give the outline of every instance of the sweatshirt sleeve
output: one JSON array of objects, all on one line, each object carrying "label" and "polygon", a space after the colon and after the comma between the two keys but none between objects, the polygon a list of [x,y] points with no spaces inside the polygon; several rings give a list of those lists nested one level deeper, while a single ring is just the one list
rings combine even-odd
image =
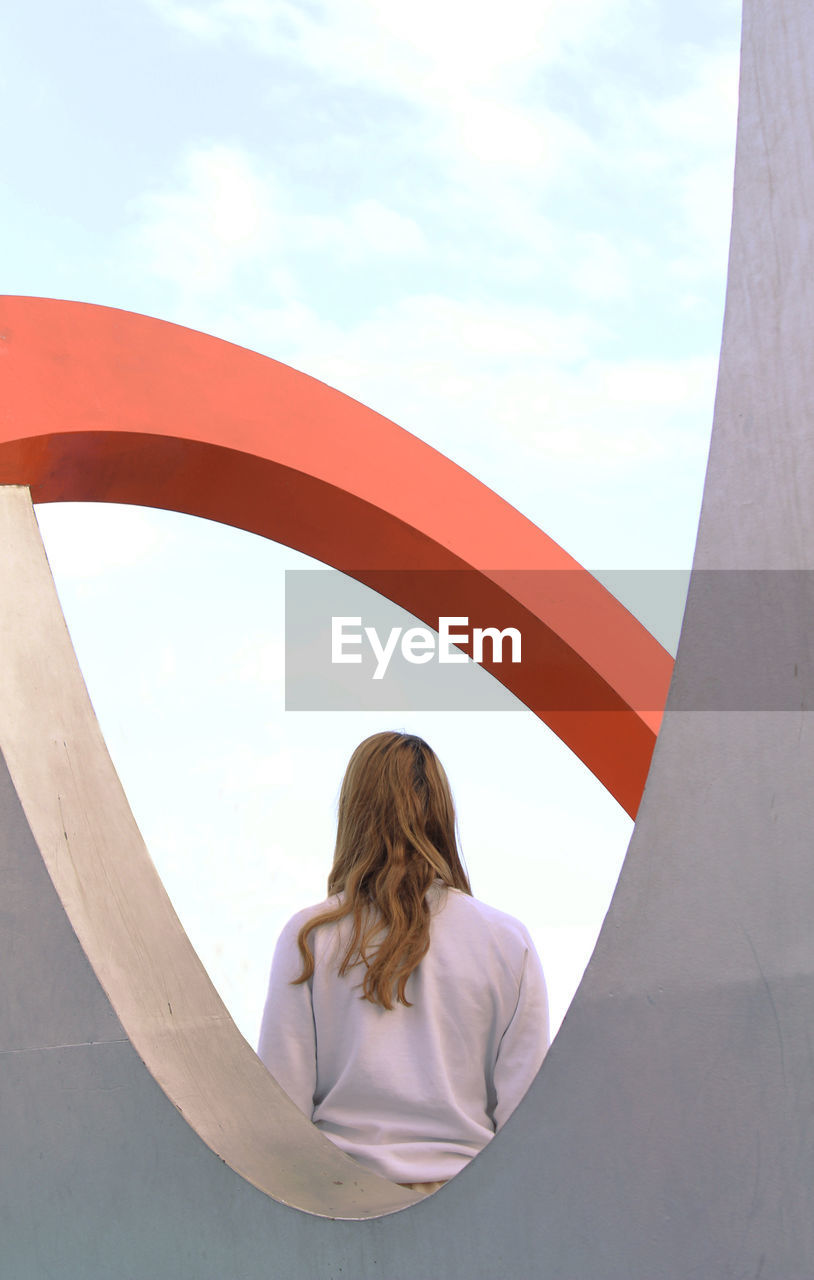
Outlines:
[{"label": "sweatshirt sleeve", "polygon": [[259,1038],[258,1056],[280,1085],[310,1121],[313,1110],[313,1097],[316,1086],[316,1043],[311,980],[292,986],[292,981],[302,970],[301,958],[297,943],[297,934],[303,921],[298,915],[288,923],[281,934],[275,950]]},{"label": "sweatshirt sleeve", "polygon": [[541,1065],[549,1045],[549,1021],[547,988],[540,960],[529,936],[524,957],[517,1003],[512,1017],[500,1041],[494,1072],[496,1103],[494,1111],[495,1130],[499,1130],[525,1095]]}]

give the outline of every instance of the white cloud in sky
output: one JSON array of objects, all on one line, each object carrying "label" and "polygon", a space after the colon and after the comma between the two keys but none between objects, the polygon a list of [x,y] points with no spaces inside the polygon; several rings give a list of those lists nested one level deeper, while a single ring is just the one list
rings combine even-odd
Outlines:
[{"label": "white cloud in sky", "polygon": [[325,0],[307,5],[286,0],[211,0],[193,5],[179,0],[147,0],[151,7],[166,21],[192,35],[209,40],[237,39],[272,56],[293,58],[342,83],[366,81],[412,96],[422,92],[441,97],[451,89],[516,80],[521,71],[558,59],[566,42],[580,39],[583,43],[611,17],[617,27],[625,24],[630,8],[629,0],[539,0],[533,5],[526,0],[507,0],[498,8],[484,0],[414,0],[410,5],[383,4],[378,0]]},{"label": "white cloud in sky", "polygon": [[[311,299],[300,264],[321,254],[331,263],[406,262],[427,256],[427,237],[412,219],[373,200],[356,201],[332,215],[293,209],[272,174],[241,149],[214,145],[196,148],[182,165],[176,186],[143,197],[131,238],[136,269],[172,282],[183,299],[196,299],[196,325],[284,360],[352,394],[468,464],[461,442],[480,441],[484,450],[506,441],[556,457],[616,466],[677,450],[684,456],[704,451],[715,372],[715,357],[689,356],[646,360],[623,354],[614,360],[597,356],[610,331],[594,303],[628,297],[633,287],[629,265],[610,238],[555,228],[552,234],[571,246],[573,291],[570,308],[503,298],[468,300],[440,293],[411,292],[406,278],[395,295],[351,320]],[[268,303],[251,303],[239,284],[241,270],[264,282]],[[699,427],[687,433],[687,421],[694,417]],[[202,300],[210,319],[201,321]]]},{"label": "white cloud in sky", "polygon": [[296,763],[293,753],[284,747],[272,752],[260,753],[244,745],[225,756],[219,754],[202,768],[211,775],[212,782],[222,793],[243,796],[250,790],[292,786],[296,782],[297,774],[295,770]]},{"label": "white cloud in sky", "polygon": [[715,54],[695,59],[693,82],[685,94],[677,98],[659,117],[663,138],[669,147],[682,147],[689,158],[679,184],[679,193],[687,238],[692,245],[699,266],[709,271],[726,259],[730,227],[733,181],[733,165],[724,163],[726,154],[733,156],[739,80],[737,59],[730,55]]},{"label": "white cloud in sky", "polygon": [[[682,73],[649,99],[590,60],[629,43],[628,54],[636,50],[638,7],[625,0],[504,6],[497,21],[492,7],[451,4],[388,6],[361,0],[308,8],[262,0],[221,0],[194,8],[197,35],[240,42],[330,79],[400,95],[424,113],[413,140],[428,167],[414,166],[407,185],[373,178],[364,191],[327,200],[318,183],[297,183],[283,166],[242,147],[212,141],[190,149],[174,176],[141,198],[130,235],[134,269],[176,288],[163,314],[266,352],[357,396],[486,477],[498,435],[522,452],[617,469],[647,458],[690,460],[701,472],[709,429],[717,353],[700,348],[693,331],[722,306],[737,77],[735,53],[684,47],[669,56]],[[579,85],[587,116],[545,97],[545,73],[559,61]],[[192,9],[174,0],[149,0],[170,23],[190,26]],[[365,148],[364,121],[351,144]],[[330,120],[323,147],[332,145]],[[642,352],[630,346],[640,332]]]},{"label": "white cloud in sky", "polygon": [[75,503],[39,504],[36,509],[37,520],[48,549],[48,558],[53,574],[61,580],[87,581],[105,574],[115,574],[121,567],[133,565],[159,552],[167,537],[167,523],[164,514],[128,506],[112,506],[107,508],[108,536],[100,537],[97,511],[92,504]]},{"label": "white cloud in sky", "polygon": [[125,236],[135,271],[144,271],[178,288],[182,296],[192,299],[205,295],[226,295],[234,288],[236,277],[244,268],[260,276],[271,293],[295,298],[300,289],[290,262],[290,254],[322,254],[335,263],[357,264],[380,255],[411,260],[426,250],[423,234],[413,219],[369,197],[350,202],[340,214],[297,210],[277,179],[241,147],[217,143],[192,148],[180,163],[174,183],[144,193],[133,205],[133,223]]},{"label": "white cloud in sky", "polygon": [[[610,182],[615,176],[622,190],[627,186],[649,199],[646,216],[659,219],[650,227],[649,237],[678,286],[686,289],[689,282],[718,275],[726,258],[730,220],[738,91],[738,62],[736,50],[685,49],[677,54],[678,80],[670,92],[654,96],[626,92],[618,82],[598,90],[598,100],[605,117],[604,139],[597,152]],[[630,219],[636,222],[636,209],[629,209]]]},{"label": "white cloud in sky", "polygon": [[381,255],[402,259],[422,256],[427,250],[425,238],[418,224],[411,218],[388,207],[378,200],[369,198],[351,202],[344,215],[306,214],[300,216],[292,215],[289,220],[289,241],[302,250],[317,250],[337,255],[343,262],[354,263],[374,260]]},{"label": "white cloud in sky", "polygon": [[610,302],[630,297],[632,287],[631,266],[617,245],[607,237],[595,232],[588,232],[574,237],[574,254],[571,281],[576,293],[589,301]]},{"label": "white cloud in sky", "polygon": [[240,148],[219,144],[191,150],[180,165],[179,180],[174,188],[146,192],[136,204],[137,224],[132,234],[132,246],[142,265],[157,277],[179,286],[186,293],[207,292],[228,286],[237,268],[266,251],[266,243],[275,237],[274,212],[269,203],[269,192],[250,160]]},{"label": "white cloud in sky", "polygon": [[591,140],[581,128],[565,116],[538,104],[502,99],[476,92],[445,94],[439,114],[443,127],[435,139],[435,147],[449,174],[465,184],[483,190],[485,173],[490,173],[491,180],[510,184],[509,194],[514,193],[518,184],[535,192],[566,174],[576,162],[589,163],[594,149]]},{"label": "white cloud in sky", "polygon": [[[230,675],[232,679],[257,688],[275,687],[282,696],[284,685],[285,643],[282,635],[270,636],[265,634],[262,639],[253,639],[245,643],[235,654],[230,667]],[[303,564],[296,567],[302,568],[315,563],[303,557]]]},{"label": "white cloud in sky", "polygon": [[381,309],[355,326],[342,329],[323,321],[303,306],[234,311],[224,322],[232,338],[271,353],[364,401],[464,463],[472,448],[518,451],[518,459],[536,455],[538,465],[553,458],[579,460],[589,466],[628,468],[631,461],[672,455],[695,456],[705,453],[717,364],[715,356],[645,360],[629,356],[615,361],[591,359],[592,325],[587,315],[562,316],[541,307],[460,303],[444,297],[411,297]]},{"label": "white cloud in sky", "polygon": [[617,39],[633,29],[631,0],[537,0],[509,0],[498,9],[484,1],[424,0],[407,5],[382,3],[378,0],[333,0],[308,6],[282,0],[222,0],[193,6],[176,0],[146,0],[169,23],[207,41],[235,41],[320,82],[379,95],[406,104],[422,121],[412,123],[426,152],[461,179],[478,183],[487,168],[509,181],[519,177],[537,184],[590,153],[590,140],[572,118],[548,109],[532,84],[543,68],[556,62],[568,45],[591,46],[593,32],[600,43],[611,23]]},{"label": "white cloud in sky", "polygon": [[648,109],[654,129],[664,137],[679,145],[696,146],[700,143],[707,149],[714,148],[729,136],[731,124],[737,109],[739,68],[735,51],[727,52],[694,50],[685,52],[682,59],[685,67],[686,83],[684,90],[661,102],[653,102]]}]

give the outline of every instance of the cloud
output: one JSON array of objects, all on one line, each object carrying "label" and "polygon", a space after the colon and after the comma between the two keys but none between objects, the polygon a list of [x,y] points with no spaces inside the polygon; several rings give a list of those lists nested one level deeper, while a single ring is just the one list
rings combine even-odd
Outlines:
[{"label": "cloud", "polygon": [[340,83],[378,85],[412,98],[430,95],[437,99],[451,91],[517,80],[518,73],[558,59],[567,43],[579,38],[584,44],[612,16],[616,24],[625,23],[630,7],[628,0],[540,0],[533,6],[525,0],[505,0],[498,12],[488,0],[415,0],[409,5],[384,5],[375,0],[319,0],[307,6],[288,0],[210,0],[193,6],[180,0],[146,0],[166,23],[204,40],[236,40],[270,56],[299,62]]},{"label": "cloud", "polygon": [[216,0],[193,6],[178,0],[145,0],[164,21],[203,41],[244,46],[301,77],[310,77],[315,91],[324,92],[326,86],[400,103],[413,113],[412,130],[421,135],[424,149],[446,167],[455,166],[463,174],[469,161],[503,172],[536,173],[538,181],[564,165],[575,149],[584,150],[585,140],[578,125],[561,113],[547,109],[535,83],[542,69],[555,63],[572,41],[589,46],[610,23],[620,35],[630,27],[631,0],[540,0],[532,5],[525,0],[507,0],[498,11],[484,0],[415,1],[408,5],[382,4],[375,0],[326,0],[306,6],[285,0]]},{"label": "cloud", "polygon": [[176,186],[168,190],[146,192],[135,204],[136,224],[131,233],[131,246],[142,268],[188,292],[210,291],[228,285],[237,268],[265,250],[278,233],[267,187],[259,177],[248,156],[239,148],[217,144],[191,150],[182,162]]},{"label": "cloud", "polygon": [[725,262],[730,218],[738,92],[738,62],[736,47],[724,50],[683,48],[675,56],[669,89],[646,95],[612,79],[596,90],[596,107],[603,117],[602,131],[593,136],[597,144],[596,161],[603,184],[612,181],[629,197],[622,207],[639,237],[659,246],[662,257],[672,263],[675,278],[700,279],[720,269],[721,253]]},{"label": "cloud", "polygon": [[255,639],[247,643],[235,654],[229,676],[232,680],[255,687],[273,687],[282,692],[284,685],[285,659],[285,646],[284,637],[278,636],[272,639],[264,636],[262,640]]},{"label": "cloud", "polygon": [[[356,200],[331,214],[294,207],[292,192],[284,192],[272,174],[245,151],[216,145],[194,149],[180,167],[178,186],[147,195],[139,203],[140,222],[131,230],[134,268],[170,282],[183,298],[195,298],[195,325],[266,352],[359,398],[452,455],[467,458],[496,446],[497,437],[531,448],[544,448],[548,457],[616,466],[677,450],[684,454],[703,448],[715,373],[715,358],[693,354],[650,357],[600,354],[611,343],[612,331],[602,306],[630,298],[641,262],[625,255],[611,237],[531,220],[524,229],[530,243],[544,227],[552,258],[559,259],[566,287],[552,303],[500,296],[475,298],[422,290],[418,279],[402,273],[414,262],[434,273],[430,234],[409,217],[373,199]],[[365,301],[365,278],[358,282],[351,312],[328,306],[310,283],[322,262],[327,281],[344,267],[370,275],[375,261],[397,263],[402,270],[392,291],[374,302]],[[531,252],[518,230],[514,241],[519,271]],[[459,277],[451,287],[466,292]],[[700,430],[686,433],[693,420]]]},{"label": "cloud", "polygon": [[[737,78],[737,53],[684,46],[661,52],[669,70],[664,87],[647,89],[613,64],[629,35],[629,55],[647,64],[655,36],[635,30],[628,0],[598,0],[530,6],[510,1],[496,23],[492,6],[468,8],[465,22],[456,5],[385,6],[357,0],[307,8],[274,0],[220,0],[192,9],[176,0],[149,0],[167,21],[184,24],[191,12],[210,39],[239,41],[320,77],[309,89],[301,84],[302,120],[271,159],[216,140],[193,147],[163,189],[148,191],[136,205],[136,248],[152,273],[200,292],[231,288],[237,272],[249,263],[270,296],[305,299],[318,279],[334,300],[348,289],[340,273],[351,265],[369,269],[354,284],[354,308],[377,291],[374,276],[380,260],[420,263],[425,271],[417,288],[432,287],[432,274],[456,293],[465,277],[500,293],[525,289],[558,301],[569,292],[600,307],[632,298],[669,279],[672,306],[679,312],[708,307],[710,282],[721,277],[728,230]],[[332,76],[342,87],[399,97],[418,113],[396,119],[387,146],[375,130],[376,100],[320,99]],[[309,102],[321,100],[317,133],[308,133]],[[349,165],[345,193],[337,195],[337,174]],[[318,180],[321,165],[333,176]]]},{"label": "cloud", "polygon": [[100,538],[98,518],[99,504],[72,503],[38,504],[36,514],[52,571],[61,582],[80,582],[118,571],[122,566],[133,565],[159,553],[171,535],[166,513],[113,504],[105,505],[106,535]]},{"label": "cloud", "polygon": [[235,311],[222,323],[232,339],[264,350],[359,398],[486,478],[491,455],[513,450],[521,467],[522,456],[581,463],[587,476],[643,465],[647,459],[701,459],[705,455],[717,364],[715,355],[671,359],[593,358],[597,326],[589,313],[560,314],[540,306],[473,304],[429,295],[404,298],[351,327],[338,328],[302,306]]},{"label": "cloud", "polygon": [[[726,263],[737,75],[736,50],[667,43],[649,62],[663,35],[643,21],[639,30],[626,3],[509,5],[497,24],[493,9],[476,7],[462,23],[456,6],[380,6],[357,0],[309,9],[262,0],[221,0],[195,9],[210,22],[207,38],[247,43],[271,59],[285,59],[326,82],[402,98],[415,112],[398,120],[390,160],[380,137],[367,155],[375,98],[344,112],[335,97],[321,103],[319,139],[295,137],[269,155],[213,141],[193,147],[165,183],[139,200],[131,232],[133,270],[168,284],[166,315],[268,353],[358,397],[501,488],[511,457],[518,477],[544,465],[549,475],[580,472],[586,492],[641,476],[652,463],[662,487],[673,470],[686,488],[702,476],[713,401]],[[320,165],[354,153],[353,183],[319,182]],[[185,22],[183,4],[153,0],[169,21]],[[518,480],[516,501],[539,519],[526,498],[532,482]],[[305,110],[318,80],[303,81]]]},{"label": "cloud", "polygon": [[290,751],[284,748],[272,752],[260,753],[251,746],[236,746],[228,753],[220,753],[213,757],[202,766],[202,772],[208,775],[211,785],[223,794],[244,796],[247,792],[258,789],[265,790],[271,787],[288,787],[296,781],[295,761]]},{"label": "cloud", "polygon": [[294,247],[305,250],[316,250],[338,254],[343,261],[352,263],[378,257],[412,258],[426,253],[426,243],[423,233],[415,221],[374,199],[363,199],[349,204],[344,216],[338,215],[313,214],[289,218],[289,243]]},{"label": "cloud", "polygon": [[586,232],[573,238],[571,282],[575,290],[585,298],[603,302],[614,301],[630,296],[632,287],[631,278],[631,264],[617,244],[607,237],[596,232]]},{"label": "cloud", "polygon": [[322,255],[334,262],[351,264],[377,257],[412,259],[426,252],[422,231],[412,219],[373,198],[350,201],[343,210],[331,214],[298,209],[276,178],[242,147],[213,143],[193,147],[181,161],[174,180],[163,189],[146,191],[132,206],[133,221],[126,237],[134,272],[146,272],[176,287],[186,296],[226,293],[242,271],[260,272],[264,287],[284,296],[296,296],[299,289],[289,264],[292,254]]}]

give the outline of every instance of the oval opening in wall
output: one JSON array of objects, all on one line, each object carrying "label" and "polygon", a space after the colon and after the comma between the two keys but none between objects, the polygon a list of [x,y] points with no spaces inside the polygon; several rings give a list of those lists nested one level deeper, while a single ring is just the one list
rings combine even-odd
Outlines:
[{"label": "oval opening in wall", "polygon": [[[72,632],[105,733],[154,860],[188,936],[247,1042],[255,1045],[267,971],[277,931],[294,911],[321,898],[331,857],[336,790],[347,756],[359,738],[393,722],[422,734],[436,745],[455,787],[464,851],[475,895],[525,920],[544,962],[556,1030],[590,955],[627,843],[631,820],[545,726],[527,711],[411,712],[383,718],[375,713],[284,712],[281,660],[283,567],[305,570],[305,559],[258,538],[208,523],[134,508],[41,507],[39,513]],[[263,1185],[272,1195],[312,1212],[353,1217],[392,1209],[368,1186],[360,1206],[357,1186],[350,1210],[316,1199],[307,1171],[312,1153],[296,1139],[301,1174],[309,1189]]]}]

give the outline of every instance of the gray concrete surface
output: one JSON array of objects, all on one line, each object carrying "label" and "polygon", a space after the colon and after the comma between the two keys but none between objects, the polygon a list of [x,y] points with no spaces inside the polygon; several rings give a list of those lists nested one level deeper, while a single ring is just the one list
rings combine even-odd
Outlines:
[{"label": "gray concrete surface", "polygon": [[[8,1280],[258,1277],[597,1280],[806,1280],[814,1274],[814,744],[809,616],[798,593],[722,633],[722,598],[691,583],[670,703],[622,876],[588,971],[539,1077],[504,1131],[468,1169],[433,1198],[395,1212],[379,1179],[342,1188],[348,1169],[290,1109],[211,998],[149,875],[118,871],[104,827],[126,830],[125,807],[88,718],[60,673],[69,663],[50,604],[44,650],[31,642],[48,588],[30,569],[38,553],[24,493],[13,489],[1,499],[0,742],[6,765],[0,774],[2,1002],[0,1009],[0,1249]],[[721,374],[695,567],[710,571],[814,569],[814,285],[810,217],[814,202],[814,8],[804,0],[747,0],[745,12],[735,211]],[[734,665],[770,669],[790,627],[800,651],[784,660],[782,709],[719,709],[714,688]],[[194,988],[179,1019],[160,1013],[163,985]],[[166,955],[159,961],[143,913],[157,911]],[[710,709],[687,711],[699,689]],[[99,795],[106,815],[94,826]]]}]

